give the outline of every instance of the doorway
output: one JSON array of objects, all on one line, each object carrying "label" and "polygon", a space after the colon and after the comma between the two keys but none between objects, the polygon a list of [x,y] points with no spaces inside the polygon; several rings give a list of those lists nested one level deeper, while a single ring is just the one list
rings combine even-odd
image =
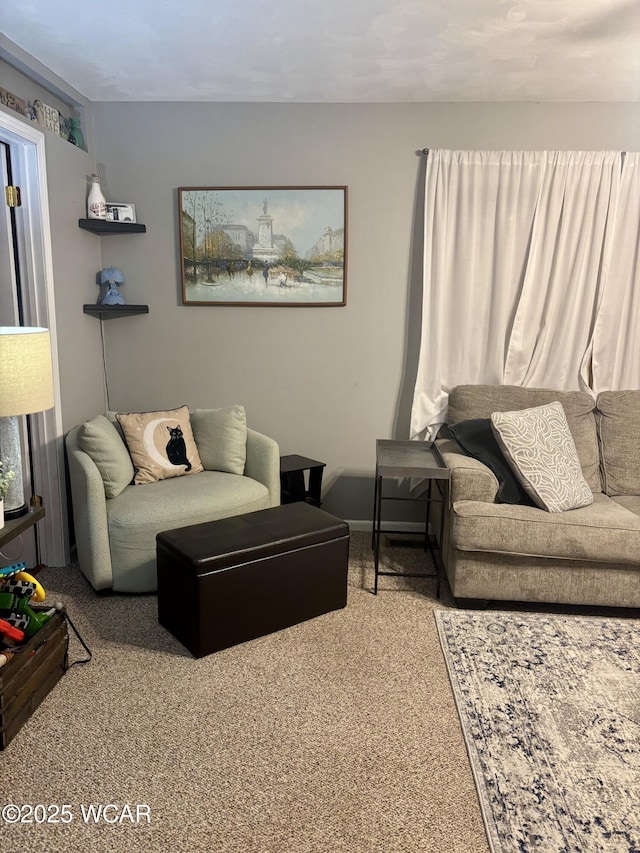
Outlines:
[{"label": "doorway", "polygon": [[[29,416],[30,438],[23,425],[23,458],[26,477],[24,485],[28,501],[32,492],[42,496],[47,516],[38,524],[38,557],[44,565],[61,566],[70,563],[66,493],[64,471],[64,439],[61,414],[54,297],[53,290],[53,271],[46,172],[45,138],[42,132],[8,113],[0,112],[0,142],[6,163],[10,163],[12,183],[21,188],[21,206],[15,209],[15,217],[8,217],[5,210],[0,217],[0,248],[2,252],[0,271],[3,294],[0,298],[0,317],[3,325],[39,326],[49,329],[52,349],[54,394],[55,404],[53,409]],[[14,548],[30,549],[35,558],[35,540],[29,541],[25,533],[23,542],[18,541]],[[15,549],[0,556],[0,560],[14,561]],[[11,271],[12,260],[4,250],[10,245],[16,259]],[[9,227],[13,229],[10,235],[3,230]],[[16,265],[19,270],[19,279],[15,274]],[[6,285],[11,281],[11,291]],[[18,555],[17,560],[27,559]]]}]

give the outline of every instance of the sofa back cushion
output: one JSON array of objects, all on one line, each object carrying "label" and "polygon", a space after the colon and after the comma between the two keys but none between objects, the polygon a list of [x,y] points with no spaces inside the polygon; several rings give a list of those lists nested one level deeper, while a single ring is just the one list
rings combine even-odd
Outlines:
[{"label": "sofa back cushion", "polygon": [[196,409],[191,415],[191,422],[194,436],[203,465],[206,470],[224,472],[243,475],[246,461],[247,428],[245,408],[239,404],[217,409]]},{"label": "sofa back cushion", "polygon": [[80,425],[77,432],[78,445],[93,461],[99,470],[104,484],[105,496],[109,499],[116,497],[131,483],[134,477],[134,467],[126,446],[120,433],[110,420],[100,414],[93,419]]},{"label": "sofa back cushion", "polygon": [[504,385],[459,385],[452,389],[449,396],[448,422],[453,423],[473,418],[490,418],[494,412],[505,412],[547,405],[557,401],[561,403],[573,438],[584,477],[593,492],[603,491],[600,475],[600,461],[594,399],[589,394],[576,391],[565,391]]},{"label": "sofa back cushion", "polygon": [[603,489],[607,495],[640,495],[640,447],[637,437],[640,420],[640,390],[628,390],[626,391],[607,391],[599,394],[597,400],[597,418],[601,449],[603,484]]}]

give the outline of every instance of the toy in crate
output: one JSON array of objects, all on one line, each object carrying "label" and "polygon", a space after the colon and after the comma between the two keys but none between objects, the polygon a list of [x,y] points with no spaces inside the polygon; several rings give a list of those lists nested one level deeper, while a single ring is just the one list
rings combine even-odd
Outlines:
[{"label": "toy in crate", "polygon": [[5,747],[35,710],[68,668],[68,632],[62,605],[51,608],[39,607],[45,596],[44,590],[38,581],[26,572],[24,563],[17,563],[0,569],[0,750]]},{"label": "toy in crate", "polygon": [[44,600],[45,596],[44,590],[37,580],[21,569],[26,565],[22,563],[16,564],[10,568],[20,568],[20,570],[0,580],[0,617],[14,627],[24,632],[25,636],[30,638],[41,628],[56,611],[55,607],[43,613],[38,613],[31,608],[30,602],[39,602]]}]

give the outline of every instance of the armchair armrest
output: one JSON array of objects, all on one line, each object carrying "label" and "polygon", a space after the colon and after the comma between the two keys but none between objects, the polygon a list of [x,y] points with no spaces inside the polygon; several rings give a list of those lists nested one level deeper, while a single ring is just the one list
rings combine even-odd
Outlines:
[{"label": "armchair armrest", "polygon": [[244,475],[263,483],[268,489],[270,496],[270,506],[280,506],[280,459],[279,446],[275,440],[247,427],[246,461]]},{"label": "armchair armrest", "polygon": [[488,467],[478,460],[465,454],[454,439],[437,439],[436,445],[445,463],[450,470],[450,505],[459,500],[470,500],[488,502],[496,502],[499,484],[495,475]]},{"label": "armchair armrest", "polygon": [[80,448],[77,439],[77,428],[73,428],[67,435],[65,440],[71,485],[73,520],[78,560],[84,573],[96,590],[112,587],[113,583],[112,568],[109,541],[106,500],[103,480],[99,470],[89,455]]}]

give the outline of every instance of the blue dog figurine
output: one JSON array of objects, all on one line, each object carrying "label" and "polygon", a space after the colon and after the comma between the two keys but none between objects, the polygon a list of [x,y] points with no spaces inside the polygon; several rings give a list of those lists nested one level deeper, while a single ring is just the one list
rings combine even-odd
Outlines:
[{"label": "blue dog figurine", "polygon": [[121,271],[115,268],[108,268],[101,271],[100,278],[101,285],[107,285],[106,293],[102,299],[101,304],[106,305],[124,305],[125,301],[119,290],[119,286],[124,283],[124,277]]}]

